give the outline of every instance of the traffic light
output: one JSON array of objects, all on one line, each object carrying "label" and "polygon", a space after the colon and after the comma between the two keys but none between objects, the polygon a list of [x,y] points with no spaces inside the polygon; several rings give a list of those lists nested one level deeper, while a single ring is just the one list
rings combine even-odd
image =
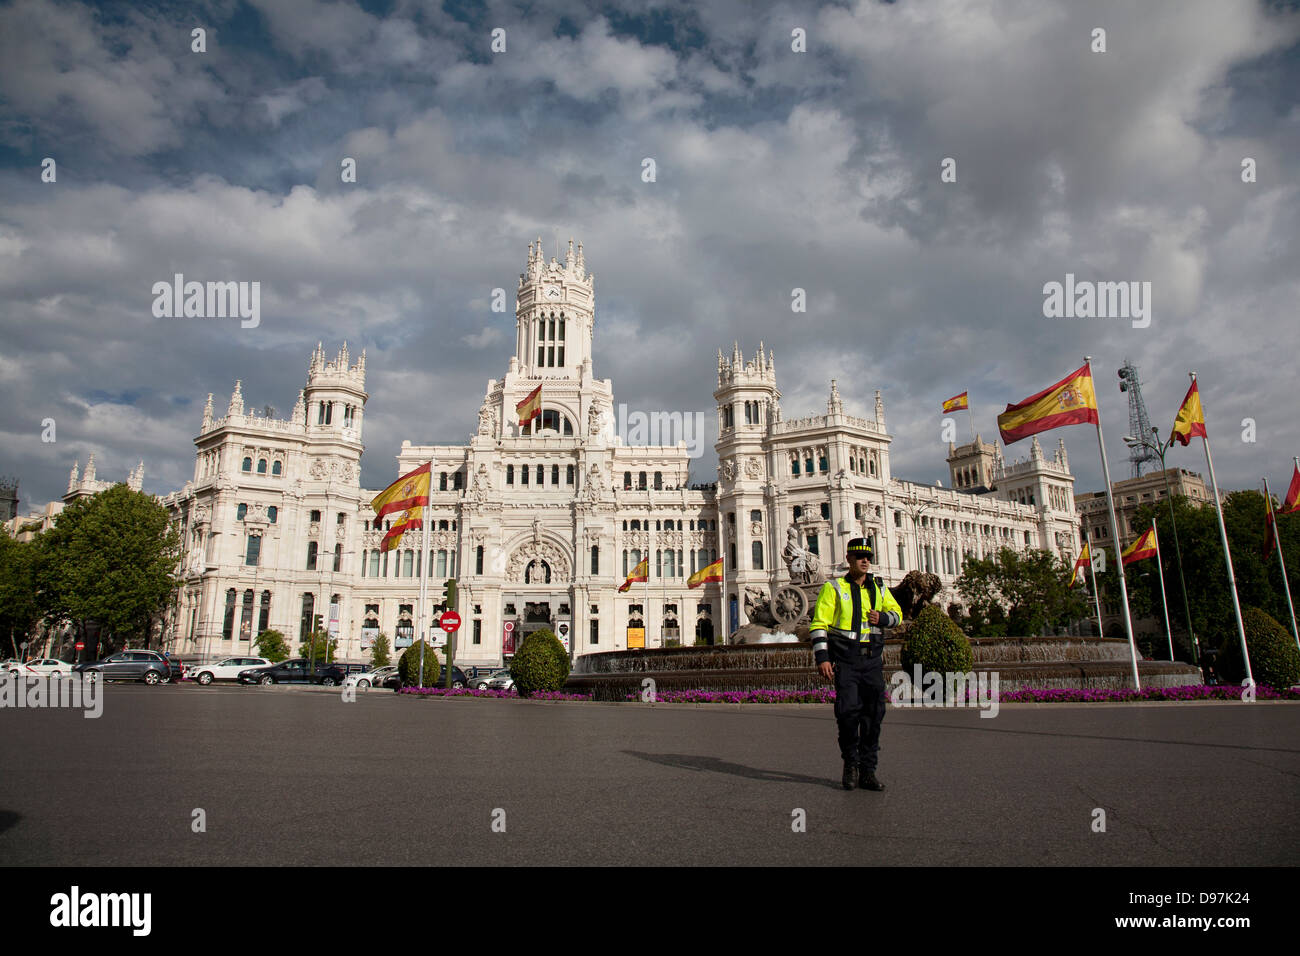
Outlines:
[{"label": "traffic light", "polygon": [[448,579],[445,584],[444,589],[444,598],[442,605],[445,610],[455,610],[457,605],[457,587],[455,579]]},{"label": "traffic light", "polygon": [[322,630],[323,620],[323,615],[319,613],[314,615],[313,622],[313,630],[318,632]]}]

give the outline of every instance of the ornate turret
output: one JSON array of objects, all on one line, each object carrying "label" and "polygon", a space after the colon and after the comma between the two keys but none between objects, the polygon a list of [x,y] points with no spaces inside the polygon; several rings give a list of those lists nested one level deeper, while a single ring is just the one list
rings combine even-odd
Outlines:
[{"label": "ornate turret", "polygon": [[244,403],[242,393],[242,380],[237,380],[236,384],[229,403],[227,413],[228,416],[244,415]]},{"label": "ornate turret", "polygon": [[75,460],[70,473],[67,489],[67,493],[71,493],[76,489],[79,478],[79,460]]},{"label": "ornate turret", "polygon": [[140,460],[137,467],[129,473],[126,484],[130,489],[138,492],[142,490],[144,470],[143,460]]},{"label": "ornate turret", "polygon": [[83,483],[90,483],[95,481],[96,477],[95,458],[93,453],[91,453],[88,462],[83,479]]},{"label": "ornate turret", "polygon": [[830,395],[828,401],[828,414],[833,415],[843,414],[843,404],[837,386],[837,381],[832,378],[831,383]]},{"label": "ornate turret", "polygon": [[205,431],[211,428],[213,421],[213,393],[208,393],[207,400],[204,410],[201,430]]}]

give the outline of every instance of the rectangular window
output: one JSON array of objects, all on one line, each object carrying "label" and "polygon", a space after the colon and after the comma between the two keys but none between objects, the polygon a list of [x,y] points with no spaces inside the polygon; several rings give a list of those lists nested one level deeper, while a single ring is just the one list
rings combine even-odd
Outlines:
[{"label": "rectangular window", "polygon": [[333,569],[334,572],[341,572],[342,543],[335,545]]},{"label": "rectangular window", "polygon": [[479,545],[476,549],[476,574],[483,575],[484,555],[484,547]]},{"label": "rectangular window", "polygon": [[259,565],[261,536],[249,535],[247,541],[245,562],[246,566],[255,566]]},{"label": "rectangular window", "polygon": [[379,577],[380,550],[374,550],[370,552],[370,577]]},{"label": "rectangular window", "polygon": [[599,574],[599,546],[591,546],[591,575]]},{"label": "rectangular window", "polygon": [[410,550],[406,550],[404,554],[403,569],[403,574],[408,578],[414,576],[414,553]]},{"label": "rectangular window", "polygon": [[309,570],[316,570],[317,560],[317,554],[318,546],[316,541],[309,542],[306,569]]},{"label": "rectangular window", "polygon": [[482,642],[482,620],[476,618],[473,622],[473,632],[472,643],[479,646]]},{"label": "rectangular window", "polygon": [[595,645],[599,643],[599,620],[592,618],[589,623],[590,631],[590,644]]},{"label": "rectangular window", "polygon": [[444,578],[447,574],[447,550],[438,550],[436,560],[436,570],[435,575],[439,578]]}]

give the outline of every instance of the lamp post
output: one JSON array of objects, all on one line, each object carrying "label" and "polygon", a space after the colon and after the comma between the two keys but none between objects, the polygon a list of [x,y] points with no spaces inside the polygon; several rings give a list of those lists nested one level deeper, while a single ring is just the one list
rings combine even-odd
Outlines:
[{"label": "lamp post", "polygon": [[921,571],[923,563],[921,549],[919,526],[919,519],[930,506],[932,502],[921,503],[916,491],[912,489],[905,504],[904,508],[912,519],[916,543],[917,565],[916,570]]},{"label": "lamp post", "polygon": [[1172,443],[1172,437],[1169,443],[1161,443],[1158,438],[1158,429],[1153,425],[1150,430],[1155,442],[1144,437],[1124,436],[1123,441],[1131,447],[1142,447],[1155,453],[1161,463],[1162,475],[1165,487],[1175,545],[1176,563],[1178,570],[1186,619],[1192,651],[1194,664],[1200,664],[1199,641],[1193,629],[1181,559],[1181,553],[1173,504],[1173,497],[1168,477],[1165,457],[1168,449]]}]

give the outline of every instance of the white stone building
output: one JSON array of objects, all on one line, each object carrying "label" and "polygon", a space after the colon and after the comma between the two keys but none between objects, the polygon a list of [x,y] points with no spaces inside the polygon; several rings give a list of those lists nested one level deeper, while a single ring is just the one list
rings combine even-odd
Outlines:
[{"label": "white stone building", "polygon": [[[574,655],[675,641],[713,640],[723,629],[723,585],[687,589],[687,577],[723,554],[731,625],[746,623],[744,588],[775,589],[791,579],[781,555],[787,545],[816,555],[824,568],[841,563],[847,538],[866,535],[876,542],[876,571],[891,585],[913,568],[933,571],[951,586],[966,554],[983,555],[1000,547],[1048,547],[1071,559],[1080,539],[1063,443],[1049,461],[1034,440],[1028,461],[1007,466],[995,446],[979,443],[948,450],[953,489],[895,480],[880,392],[871,419],[848,415],[832,381],[826,415],[783,421],[772,352],[743,362],[738,345],[716,365],[718,482],[688,487],[691,458],[685,439],[663,445],[629,444],[616,420],[612,382],[593,377],[594,276],[586,271],[582,246],[571,241],[564,262],[544,259],[539,239],[518,282],[515,349],[503,378],[488,381],[476,431],[464,445],[402,444],[392,478],[432,461],[430,553],[421,560],[419,535],[408,535],[398,550],[383,553],[369,502],[379,491],[359,487],[365,403],[365,353],[350,366],[346,344],[331,363],[319,345],[289,420],[247,414],[238,381],[224,417],[214,419],[210,394],[198,437],[194,478],[166,498],[186,542],[183,579],[167,629],[171,648],[185,656],[247,652],[250,638],[268,626],[283,632],[295,648],[319,612],[338,631],[341,659],[364,660],[371,636],[383,630],[399,650],[413,636],[420,573],[430,574],[429,599],[437,605],[448,577],[459,583],[458,664],[496,665],[521,634],[546,625],[565,636]],[[519,427],[514,407],[541,385],[541,422]],[[650,581],[617,591],[643,554],[650,557]]]}]

